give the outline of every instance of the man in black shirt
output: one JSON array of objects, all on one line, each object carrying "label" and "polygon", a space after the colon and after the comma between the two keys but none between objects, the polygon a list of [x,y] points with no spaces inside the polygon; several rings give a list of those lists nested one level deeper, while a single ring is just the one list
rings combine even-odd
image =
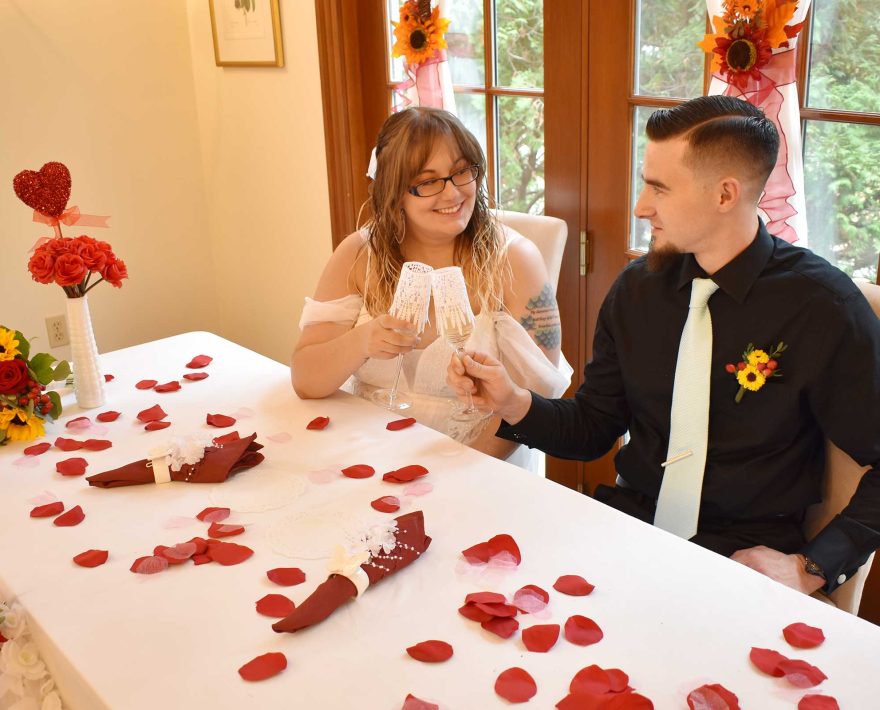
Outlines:
[{"label": "man in black shirt", "polygon": [[[777,157],[778,139],[774,126],[758,109],[739,99],[711,95],[654,113],[648,123],[643,188],[634,213],[652,224],[652,246],[647,256],[633,261],[616,280],[602,305],[585,380],[573,398],[549,400],[516,386],[496,359],[481,352],[450,361],[448,381],[462,398],[470,390],[477,406],[503,416],[497,435],[563,458],[590,460],[603,456],[627,430],[631,438],[615,457],[619,485],[596,489],[597,499],[652,523],[667,460],[676,363],[694,278],[711,278],[718,288],[708,300],[712,336],[707,453],[700,501],[698,533],[690,540],[730,557],[802,592],[831,591],[849,578],[880,544],[880,322],[852,280],[818,256],[769,235],[757,214],[757,204]],[[849,505],[812,540],[804,541],[801,525],[805,509],[820,499],[826,436],[862,465],[870,465]]]}]

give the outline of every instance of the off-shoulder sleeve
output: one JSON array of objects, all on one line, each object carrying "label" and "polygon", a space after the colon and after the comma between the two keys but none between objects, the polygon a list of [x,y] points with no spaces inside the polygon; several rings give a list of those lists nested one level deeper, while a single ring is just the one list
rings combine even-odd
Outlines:
[{"label": "off-shoulder sleeve", "polygon": [[319,301],[306,297],[299,324],[301,330],[309,325],[332,322],[342,325],[352,326],[357,320],[364,301],[361,296],[354,294],[349,294],[343,297],[329,301]]},{"label": "off-shoulder sleeve", "polygon": [[519,385],[548,398],[559,398],[567,389],[571,381],[573,370],[561,352],[559,366],[554,366],[519,323],[506,313],[500,312],[494,315],[494,323],[500,359],[513,380]]}]

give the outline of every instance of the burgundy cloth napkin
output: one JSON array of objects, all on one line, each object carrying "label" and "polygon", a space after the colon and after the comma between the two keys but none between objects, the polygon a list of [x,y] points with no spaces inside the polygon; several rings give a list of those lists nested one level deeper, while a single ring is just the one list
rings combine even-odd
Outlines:
[{"label": "burgundy cloth napkin", "polygon": [[[195,483],[219,483],[225,481],[232,475],[238,472],[255,466],[264,460],[264,455],[257,452],[264,446],[255,441],[257,433],[250,436],[205,448],[205,456],[194,464],[183,464],[179,471],[170,471],[171,480]],[[105,488],[154,483],[154,474],[149,459],[143,459],[125,465],[119,468],[87,477],[90,486]]]}]

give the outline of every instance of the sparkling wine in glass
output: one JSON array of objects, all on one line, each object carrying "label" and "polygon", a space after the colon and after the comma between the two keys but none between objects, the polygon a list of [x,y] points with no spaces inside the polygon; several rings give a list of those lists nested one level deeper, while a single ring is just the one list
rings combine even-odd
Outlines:
[{"label": "sparkling wine in glass", "polygon": [[[432,267],[418,262],[407,262],[403,265],[389,314],[397,318],[412,323],[412,329],[396,331],[403,334],[421,334],[427,321],[431,294],[431,279]],[[409,398],[398,391],[398,387],[403,363],[403,353],[397,356],[396,370],[392,388],[377,389],[372,396],[373,401],[388,409],[399,412],[407,410],[413,405]]]}]

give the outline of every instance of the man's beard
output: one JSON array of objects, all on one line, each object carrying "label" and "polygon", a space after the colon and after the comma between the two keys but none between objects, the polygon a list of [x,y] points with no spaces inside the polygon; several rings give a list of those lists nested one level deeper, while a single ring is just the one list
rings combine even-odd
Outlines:
[{"label": "man's beard", "polygon": [[679,263],[683,257],[683,253],[675,245],[667,244],[658,248],[654,237],[652,237],[647,255],[647,270],[652,273],[663,271]]}]

